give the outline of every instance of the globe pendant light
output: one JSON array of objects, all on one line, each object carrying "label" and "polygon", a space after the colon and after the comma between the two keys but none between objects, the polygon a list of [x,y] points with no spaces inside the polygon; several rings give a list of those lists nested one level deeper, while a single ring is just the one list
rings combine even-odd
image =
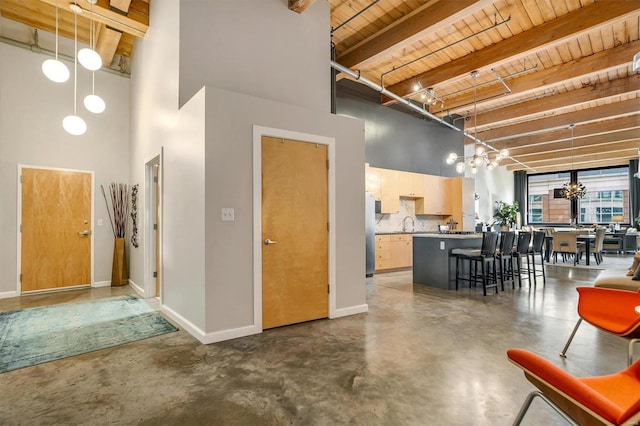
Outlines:
[{"label": "globe pendant light", "polygon": [[68,79],[70,74],[68,69],[66,65],[58,59],[58,11],[57,0],[55,5],[56,11],[56,37],[55,41],[56,45],[55,52],[55,59],[48,59],[43,62],[42,66],[42,70],[46,77],[50,80],[54,82],[59,83],[66,82]]},{"label": "globe pendant light", "polygon": [[[94,46],[91,40],[91,35],[90,36],[90,47],[81,49],[77,54],[80,64],[85,68],[92,71],[99,70],[102,66],[102,59],[98,53],[94,50]],[[90,34],[92,35],[93,23],[93,10],[92,12],[93,5],[98,1],[94,0],[88,0],[91,4],[90,29]]]},{"label": "globe pendant light", "polygon": [[[86,109],[91,112],[97,114],[101,113],[105,110],[106,106],[104,100],[99,96],[95,94],[95,71],[92,71],[92,90],[91,94],[86,96],[83,102]],[[90,46],[95,49],[95,42],[94,27],[92,19],[90,22]],[[91,10],[91,14],[93,5],[92,3]]]},{"label": "globe pendant light", "polygon": [[70,135],[81,135],[85,133],[87,129],[86,122],[76,114],[77,108],[77,61],[78,63],[77,54],[77,11],[73,8],[74,14],[74,51],[75,55],[74,64],[74,111],[72,115],[66,116],[63,120],[63,127]]}]

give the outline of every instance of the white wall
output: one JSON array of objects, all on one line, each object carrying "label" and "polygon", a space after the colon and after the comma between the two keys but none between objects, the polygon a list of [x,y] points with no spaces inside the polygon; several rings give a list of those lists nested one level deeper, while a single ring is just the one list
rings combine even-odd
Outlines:
[{"label": "white wall", "polygon": [[[163,307],[197,330],[205,329],[204,201],[205,176],[204,157],[204,90],[185,105],[182,110],[178,111],[179,66],[180,1],[174,0],[150,3],[150,28],[144,39],[137,40],[132,61],[131,111],[132,115],[131,138],[131,183],[140,183],[139,205],[143,207],[147,194],[145,186],[145,163],[163,151],[162,186],[162,218],[163,276],[162,299]],[[145,288],[149,283],[150,277],[145,277],[146,224],[144,214],[140,212],[140,247],[132,253],[130,260],[131,279],[138,287]]]},{"label": "white wall", "polygon": [[82,104],[83,97],[90,92],[91,73],[83,69],[78,69],[78,112],[87,122],[88,130],[83,136],[71,136],[64,131],[61,124],[63,117],[73,112],[73,79],[59,85],[46,79],[41,70],[41,63],[50,57],[5,44],[0,43],[0,236],[0,296],[11,296],[16,290],[17,264],[17,207],[18,191],[17,174],[18,164],[35,166],[89,170],[95,171],[94,203],[95,219],[103,219],[103,226],[93,226],[95,246],[95,281],[111,281],[113,237],[108,221],[107,212],[100,190],[100,185],[108,185],[111,181],[129,183],[129,79],[104,72],[96,72],[96,93],[105,99],[108,108],[102,115],[94,115],[87,112]]},{"label": "white wall", "polygon": [[[364,122],[326,113],[320,113],[299,107],[215,88],[207,87],[207,138],[206,153],[207,175],[207,225],[206,229],[207,249],[207,296],[207,330],[212,332],[243,327],[253,324],[253,228],[253,209],[261,206],[253,206],[252,167],[252,130],[255,125],[335,138],[336,152],[336,199],[336,244],[336,309],[347,309],[365,304],[364,215],[364,203],[361,196],[364,191]],[[235,207],[235,222],[223,222],[219,219],[221,207]]]},{"label": "white wall", "polygon": [[330,41],[329,2],[317,1],[301,15],[287,9],[287,0],[186,0],[181,2],[180,55],[180,105],[184,103],[204,85],[213,86],[240,93],[248,93],[258,97],[280,101],[287,104],[298,105],[317,110],[330,111]]},{"label": "white wall", "polygon": [[487,223],[491,223],[495,220],[493,217],[496,210],[495,202],[500,200],[512,203],[514,199],[514,182],[513,173],[507,170],[506,166],[501,166],[490,171],[483,167],[479,168],[478,172],[475,176],[476,181],[475,190],[479,197],[478,204],[479,208],[478,212],[480,221]]},{"label": "white wall", "polygon": [[[163,231],[164,269],[163,308],[203,341],[211,341],[253,325],[252,196],[252,128],[257,125],[332,137],[336,138],[337,220],[336,308],[341,309],[365,305],[364,269],[364,208],[361,195],[364,190],[364,130],[361,122],[329,114],[329,4],[319,1],[301,15],[291,12],[284,0],[184,1],[151,2],[151,25],[146,37],[136,44],[132,68],[132,95],[131,170],[132,182],[144,182],[144,161],[164,148]],[[132,280],[144,281],[144,258],[142,249],[132,255]],[[220,223],[220,207],[235,207],[235,222]],[[178,91],[183,108],[178,112]],[[202,155],[203,128],[206,141]]]}]

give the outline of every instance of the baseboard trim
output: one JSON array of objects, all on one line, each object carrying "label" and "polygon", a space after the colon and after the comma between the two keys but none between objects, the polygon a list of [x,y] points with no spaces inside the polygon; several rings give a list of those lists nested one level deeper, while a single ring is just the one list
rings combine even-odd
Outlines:
[{"label": "baseboard trim", "polygon": [[263,331],[254,325],[210,333],[206,333],[198,327],[170,308],[163,304],[160,308],[163,313],[173,320],[203,344],[209,344],[232,339],[260,333]]},{"label": "baseboard trim", "polygon": [[101,287],[107,287],[111,286],[111,281],[98,281],[93,283],[92,287],[96,288]]},{"label": "baseboard trim", "polygon": [[334,315],[330,319],[336,318],[353,315],[363,313],[368,313],[368,304],[361,304],[363,305],[358,305],[345,308],[340,308],[335,310]]},{"label": "baseboard trim", "polygon": [[5,298],[9,298],[21,296],[19,295],[21,294],[17,291],[13,291],[9,292],[4,292],[0,293],[0,299]]},{"label": "baseboard trim", "polygon": [[145,293],[143,289],[130,279],[128,281],[129,284],[136,293],[138,293],[138,295],[144,298]]}]

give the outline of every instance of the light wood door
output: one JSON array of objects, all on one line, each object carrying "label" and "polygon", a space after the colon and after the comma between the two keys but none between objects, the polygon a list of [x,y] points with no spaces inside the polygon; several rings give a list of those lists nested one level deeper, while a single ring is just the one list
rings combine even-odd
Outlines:
[{"label": "light wood door", "polygon": [[[262,137],[262,279],[263,329],[270,328],[328,317],[328,239],[327,145],[323,145],[269,137]],[[264,244],[268,239],[273,243]]]},{"label": "light wood door", "polygon": [[90,173],[67,171],[24,168],[22,174],[21,252],[21,292],[52,289],[91,284],[91,242],[92,234],[91,217],[92,177]]}]

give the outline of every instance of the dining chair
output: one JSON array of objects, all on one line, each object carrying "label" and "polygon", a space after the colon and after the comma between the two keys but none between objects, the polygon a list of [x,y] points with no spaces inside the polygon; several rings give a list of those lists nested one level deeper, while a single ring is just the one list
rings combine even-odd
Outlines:
[{"label": "dining chair", "polygon": [[554,259],[553,264],[557,263],[557,256],[560,252],[563,257],[563,261],[566,261],[567,256],[573,256],[574,266],[578,263],[579,247],[585,243],[583,242],[578,242],[577,239],[578,234],[571,231],[562,231],[560,232],[554,232],[553,237],[553,253]]},{"label": "dining chair", "polygon": [[525,400],[513,424],[520,425],[534,399],[539,397],[572,425],[636,425],[640,420],[640,360],[620,372],[600,376],[579,378],[572,375],[541,357],[531,352],[521,349],[508,349],[507,354],[509,361],[523,370],[525,376],[538,390],[530,393]]},{"label": "dining chair", "polygon": [[583,320],[601,330],[629,339],[628,350],[628,365],[632,363],[634,345],[640,341],[640,315],[635,312],[635,307],[640,305],[640,291],[637,292],[603,287],[577,287],[578,295],[578,302],[577,307],[579,318],[573,330],[560,355],[562,357],[566,357],[566,353],[580,325]]},{"label": "dining chair", "polygon": [[606,227],[597,227],[595,237],[591,252],[594,256],[597,266],[603,261],[603,254],[602,256],[604,239],[606,231]]}]

